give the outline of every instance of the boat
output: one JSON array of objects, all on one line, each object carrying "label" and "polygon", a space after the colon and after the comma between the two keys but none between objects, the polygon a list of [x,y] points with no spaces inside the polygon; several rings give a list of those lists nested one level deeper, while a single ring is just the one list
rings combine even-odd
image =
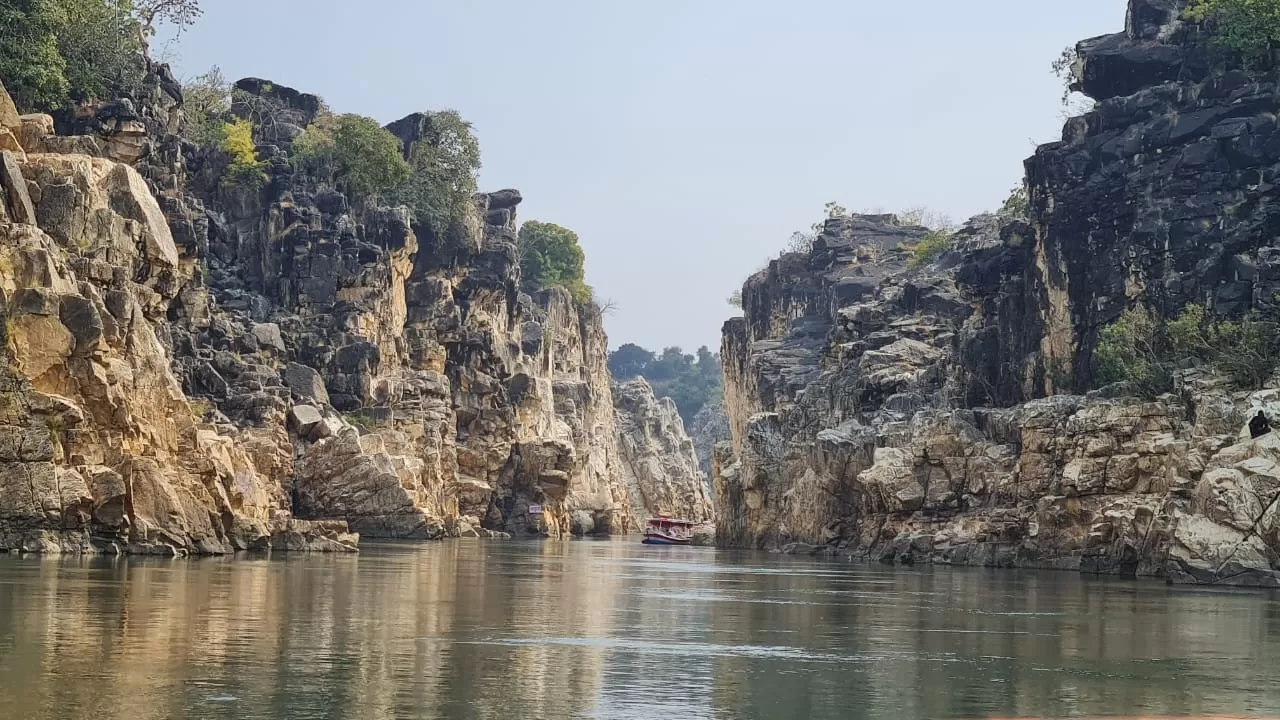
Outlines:
[{"label": "boat", "polygon": [[693,534],[696,523],[683,520],[672,519],[665,516],[651,518],[647,520],[642,543],[652,545],[691,545],[693,541]]}]

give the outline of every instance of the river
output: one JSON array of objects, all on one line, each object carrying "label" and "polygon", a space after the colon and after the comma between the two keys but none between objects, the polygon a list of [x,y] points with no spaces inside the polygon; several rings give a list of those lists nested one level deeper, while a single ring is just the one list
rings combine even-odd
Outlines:
[{"label": "river", "polygon": [[192,718],[386,719],[395,718],[694,718],[753,719],[1055,717],[1082,715],[1280,715],[1280,602],[1274,594],[1178,590],[1157,582],[1083,578],[1070,573],[875,567],[763,554],[692,548],[647,548],[631,540],[534,543],[486,541],[369,545],[357,556],[309,555],[190,559],[0,557],[0,717],[30,720]]}]

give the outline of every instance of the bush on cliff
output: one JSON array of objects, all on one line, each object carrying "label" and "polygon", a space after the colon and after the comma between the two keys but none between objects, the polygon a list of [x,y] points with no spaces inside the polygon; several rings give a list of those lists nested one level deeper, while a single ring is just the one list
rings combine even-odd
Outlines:
[{"label": "bush on cliff", "polygon": [[337,116],[323,114],[294,140],[292,158],[296,167],[333,180],[355,199],[368,199],[395,188],[408,179],[410,172],[409,164],[404,160],[401,141],[371,118],[352,114]]},{"label": "bush on cliff", "polygon": [[263,162],[258,159],[253,134],[253,125],[249,120],[238,119],[222,124],[220,132],[220,148],[231,158],[222,181],[230,186],[253,189],[260,188],[266,179]]},{"label": "bush on cliff", "polygon": [[1174,319],[1164,320],[1141,306],[1129,309],[1115,322],[1102,330],[1093,353],[1095,376],[1101,385],[1124,381],[1131,382],[1145,395],[1154,396],[1172,389],[1174,371],[1187,365],[1205,363],[1227,376],[1239,387],[1253,389],[1260,388],[1276,368],[1276,354],[1280,349],[1280,337],[1275,323],[1262,321],[1255,314],[1237,321],[1212,320],[1203,305],[1190,304]]},{"label": "bush on cliff", "polygon": [[954,242],[953,234],[945,230],[932,230],[912,249],[912,256],[908,263],[911,268],[921,267],[938,259],[953,246]]},{"label": "bush on cliff", "polygon": [[477,178],[481,163],[479,143],[472,131],[472,126],[455,111],[446,110],[429,114],[422,140],[414,144],[409,156],[410,176],[395,192],[395,201],[407,205],[413,209],[417,222],[437,238],[459,238],[475,214],[473,196],[477,189]]},{"label": "bush on cliff", "polygon": [[1238,58],[1246,66],[1265,66],[1271,63],[1274,51],[1280,46],[1280,0],[1193,0],[1184,12],[1187,18],[1194,21],[1204,23],[1211,33],[1214,45]]},{"label": "bush on cliff", "polygon": [[584,254],[580,246],[577,234],[571,230],[554,224],[528,220],[521,226],[518,238],[518,247],[521,271],[521,288],[526,292],[534,292],[558,286],[568,289],[577,302],[584,303],[591,301],[591,291],[584,281]]}]

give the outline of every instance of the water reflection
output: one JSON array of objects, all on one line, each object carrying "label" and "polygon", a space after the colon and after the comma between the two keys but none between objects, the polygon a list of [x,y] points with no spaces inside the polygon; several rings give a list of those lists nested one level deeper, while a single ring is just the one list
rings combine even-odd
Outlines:
[{"label": "water reflection", "polygon": [[728,554],[689,548],[651,548],[621,541],[531,544],[470,542],[369,547],[359,556],[166,560],[0,557],[0,718],[58,718],[567,718],[943,718],[1153,715],[1280,715],[1280,685],[1272,680],[1280,653],[1280,605],[1272,595],[1179,591],[1157,583],[1084,580],[1072,574],[933,569],[898,571],[762,555]]}]

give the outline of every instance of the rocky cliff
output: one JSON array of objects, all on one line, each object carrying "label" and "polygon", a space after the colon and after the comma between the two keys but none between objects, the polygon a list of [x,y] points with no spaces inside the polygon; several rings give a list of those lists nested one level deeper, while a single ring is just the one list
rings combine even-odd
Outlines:
[{"label": "rocky cliff", "polygon": [[[219,553],[248,548],[354,549],[356,536],[405,538],[503,534],[560,536],[575,532],[617,533],[635,530],[645,496],[627,482],[668,482],[644,473],[652,447],[641,442],[620,453],[600,309],[555,288],[532,297],[520,292],[514,233],[520,194],[511,189],[475,197],[475,210],[447,234],[426,230],[404,208],[354,202],[289,162],[291,142],[323,109],[319,98],[265,80],[241,80],[232,115],[251,120],[266,179],[262,189],[220,183],[228,157],[176,135],[185,120],[181,88],[164,66],[154,65],[139,97],[83,105],[72,117],[20,116],[0,91],[1,171],[0,313],[5,321],[3,440],[0,450],[0,549],[188,553]],[[429,115],[412,115],[390,126],[409,157],[432,139]],[[664,429],[641,424],[634,437],[662,443]]]},{"label": "rocky cliff", "polygon": [[1275,77],[1216,65],[1202,28],[1183,23],[1179,1],[1131,0],[1124,32],[1080,43],[1076,86],[1098,100],[1096,109],[1067,123],[1062,141],[1041,147],[1027,163],[1030,218],[976,217],[955,235],[949,250],[925,263],[915,250],[928,231],[902,225],[891,215],[829,219],[811,253],[786,255],[746,282],[743,316],[725,325],[722,354],[732,441],[716,447],[715,476],[720,544],[804,550],[894,561],[1062,568],[1105,573],[1161,575],[1184,582],[1280,585],[1280,460],[1274,435],[1253,442],[1241,432],[1249,415],[1276,402],[1278,391],[1240,392],[1203,370],[1182,372],[1176,392],[1150,401],[1124,398],[1123,387],[1079,395],[1093,385],[1092,351],[1102,328],[1136,304],[1169,318],[1194,301],[1222,319],[1276,311],[1273,182],[1280,160]]},{"label": "rocky cliff", "polygon": [[686,433],[675,402],[669,398],[657,399],[647,381],[638,378],[614,386],[614,399],[622,463],[621,468],[623,481],[632,491],[631,506],[652,515],[666,515],[699,523],[713,523],[714,515],[705,476],[700,469],[693,442]]}]

